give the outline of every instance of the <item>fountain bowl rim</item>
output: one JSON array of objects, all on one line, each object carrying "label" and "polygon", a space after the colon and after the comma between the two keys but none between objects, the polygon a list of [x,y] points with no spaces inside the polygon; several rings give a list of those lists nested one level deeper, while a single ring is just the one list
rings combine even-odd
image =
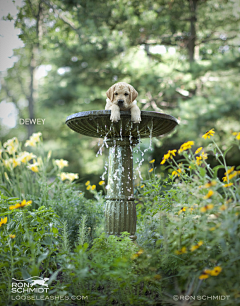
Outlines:
[{"label": "fountain bowl rim", "polygon": [[[93,116],[102,117],[109,115],[110,117],[111,111],[112,110],[93,110],[89,111],[84,111],[72,114],[67,117],[65,123],[66,124],[71,120],[78,118],[85,117],[85,118]],[[155,117],[164,119],[168,119],[174,121],[176,124],[177,125],[180,123],[179,120],[172,116],[167,114],[153,111],[141,111],[141,115],[144,116],[151,117]],[[120,111],[121,116],[125,116],[123,117],[129,116],[129,119],[131,115],[129,111]],[[137,124],[139,123],[135,123],[133,124]]]}]

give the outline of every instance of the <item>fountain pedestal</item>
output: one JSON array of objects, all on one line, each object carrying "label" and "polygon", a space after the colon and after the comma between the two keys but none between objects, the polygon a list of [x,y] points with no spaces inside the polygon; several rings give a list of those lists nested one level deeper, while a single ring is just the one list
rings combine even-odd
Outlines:
[{"label": "fountain pedestal", "polygon": [[121,232],[126,231],[130,233],[132,240],[136,239],[135,233],[136,229],[136,209],[134,201],[133,174],[133,147],[137,142],[135,138],[131,140],[127,137],[121,138],[109,138],[108,140],[109,148],[108,188],[107,192],[105,212],[105,229],[108,234],[113,235],[120,235]]},{"label": "fountain pedestal", "polygon": [[121,111],[121,120],[115,124],[110,121],[111,110],[102,110],[98,111],[87,111],[74,114],[67,117],[66,124],[74,131],[81,134],[92,137],[103,138],[109,146],[108,190],[107,191],[105,213],[105,229],[108,235],[115,235],[120,236],[122,232],[126,231],[130,233],[130,238],[135,241],[136,223],[136,207],[134,201],[133,174],[133,146],[136,145],[141,138],[145,138],[161,136],[173,130],[178,123],[178,120],[172,116],[161,113],[144,111],[140,112],[142,120],[139,124],[131,123],[131,113],[127,111]]}]

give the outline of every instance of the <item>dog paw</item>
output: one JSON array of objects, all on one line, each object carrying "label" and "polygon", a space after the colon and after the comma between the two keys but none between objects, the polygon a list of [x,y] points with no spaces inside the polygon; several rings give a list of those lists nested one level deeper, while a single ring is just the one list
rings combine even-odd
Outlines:
[{"label": "dog paw", "polygon": [[118,122],[120,119],[120,115],[115,114],[111,114],[110,119],[112,122]]},{"label": "dog paw", "polygon": [[131,117],[131,121],[133,121],[135,123],[140,123],[141,119],[141,117],[133,116]]}]

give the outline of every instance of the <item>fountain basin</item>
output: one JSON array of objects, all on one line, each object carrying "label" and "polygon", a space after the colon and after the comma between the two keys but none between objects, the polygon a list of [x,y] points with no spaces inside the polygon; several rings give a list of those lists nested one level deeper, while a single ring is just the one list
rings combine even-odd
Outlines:
[{"label": "fountain basin", "polygon": [[178,120],[172,116],[162,113],[155,112],[151,111],[141,111],[141,116],[142,120],[138,124],[131,122],[131,115],[129,111],[121,111],[121,117],[120,121],[112,123],[110,119],[111,110],[96,110],[94,111],[89,111],[81,112],[68,116],[66,120],[66,124],[73,130],[78,133],[88,136],[100,138],[108,137],[106,138],[123,137],[129,137],[130,135],[134,138],[139,138],[139,135],[141,138],[156,137],[161,136],[168,133],[174,129],[178,124]]}]

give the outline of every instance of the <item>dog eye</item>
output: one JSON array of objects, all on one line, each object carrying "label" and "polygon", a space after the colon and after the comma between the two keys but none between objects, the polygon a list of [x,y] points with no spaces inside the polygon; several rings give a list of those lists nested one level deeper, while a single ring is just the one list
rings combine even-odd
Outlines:
[{"label": "dog eye", "polygon": [[118,95],[118,93],[114,93],[114,95]]},{"label": "dog eye", "polygon": [[126,96],[128,96],[128,93],[123,94]]}]

